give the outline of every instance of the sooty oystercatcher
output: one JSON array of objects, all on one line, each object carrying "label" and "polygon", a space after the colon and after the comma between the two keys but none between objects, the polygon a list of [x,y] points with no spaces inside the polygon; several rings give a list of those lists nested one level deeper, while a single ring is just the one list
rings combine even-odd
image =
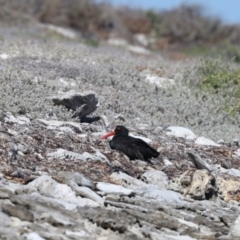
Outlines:
[{"label": "sooty oystercatcher", "polygon": [[130,160],[134,160],[137,159],[141,160],[146,161],[152,164],[149,159],[153,157],[155,158],[159,156],[159,152],[158,152],[147,144],[147,143],[140,139],[129,136],[129,131],[126,127],[122,126],[117,126],[114,131],[110,132],[105,135],[101,137],[101,139],[105,139],[111,136],[114,136],[112,140],[109,143],[111,149],[115,149],[120,151],[122,152],[129,157]]}]

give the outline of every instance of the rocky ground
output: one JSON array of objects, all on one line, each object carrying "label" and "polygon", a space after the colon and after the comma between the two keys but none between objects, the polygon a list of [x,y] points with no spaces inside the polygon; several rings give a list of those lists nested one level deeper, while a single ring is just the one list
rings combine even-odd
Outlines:
[{"label": "rocky ground", "polygon": [[[240,191],[240,154],[238,137],[238,126],[212,103],[215,97],[209,96],[201,102],[202,93],[197,93],[182,84],[185,69],[190,65],[188,60],[181,62],[170,62],[155,54],[135,53],[102,44],[99,48],[93,48],[71,40],[46,40],[49,33],[36,28],[24,29],[24,34],[17,29],[1,27],[2,43],[0,47],[1,96],[0,131],[0,239],[149,239],[180,240],[203,239],[240,239]],[[151,164],[139,160],[131,161],[120,152],[111,150],[107,140],[100,140],[100,136],[113,128],[118,124],[127,126],[133,136],[141,138],[160,152],[160,157],[151,160]],[[200,118],[204,124],[194,125]],[[221,123],[216,123],[216,119],[222,119]]]}]

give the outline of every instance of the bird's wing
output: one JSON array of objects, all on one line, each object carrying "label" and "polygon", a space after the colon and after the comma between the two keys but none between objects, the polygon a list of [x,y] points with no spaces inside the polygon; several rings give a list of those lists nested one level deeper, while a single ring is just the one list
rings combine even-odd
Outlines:
[{"label": "bird's wing", "polygon": [[132,160],[136,159],[140,159],[144,160],[144,159],[140,151],[140,150],[134,141],[134,138],[126,137],[118,137],[116,141],[114,138],[111,142],[110,140],[110,145],[111,149],[115,149],[120,151],[126,155]]},{"label": "bird's wing", "polygon": [[145,142],[143,140],[136,138],[134,138],[129,136],[127,137],[119,137],[115,139],[114,139],[110,142],[110,146],[112,149],[116,149],[122,152],[126,155],[132,160],[137,159],[143,160],[147,160],[153,157],[158,157],[159,155],[159,153]]},{"label": "bird's wing", "polygon": [[139,150],[143,156],[145,160],[149,158],[156,157],[160,156],[159,155],[159,152],[158,152],[153,148],[141,139],[135,138],[134,139],[134,143],[137,145]]}]

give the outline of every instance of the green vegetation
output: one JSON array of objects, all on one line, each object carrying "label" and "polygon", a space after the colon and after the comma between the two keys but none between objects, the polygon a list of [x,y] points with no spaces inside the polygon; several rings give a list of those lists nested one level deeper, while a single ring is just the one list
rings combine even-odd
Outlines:
[{"label": "green vegetation", "polygon": [[225,42],[215,46],[199,45],[195,45],[183,48],[182,52],[190,56],[194,56],[194,57],[198,56],[207,57],[217,58],[219,57],[227,59],[232,61],[238,63],[240,62],[240,48],[239,46],[228,42]]},{"label": "green vegetation", "polygon": [[182,50],[182,52],[190,56],[208,56],[210,55],[209,48],[210,47],[205,46],[201,46],[193,45],[195,46],[192,46],[188,47],[183,49],[185,50]]},{"label": "green vegetation", "polygon": [[232,59],[235,62],[240,63],[240,49],[239,45],[232,44],[228,42],[226,42],[219,46],[219,54],[220,54],[228,59]]},{"label": "green vegetation", "polygon": [[219,59],[206,58],[201,61],[201,65],[198,66],[197,73],[199,77],[199,81],[197,85],[199,86],[202,91],[211,92],[209,93],[217,94],[222,97],[225,101],[225,107],[228,113],[229,113],[233,116],[240,112],[240,68],[235,69],[231,68],[229,62]]},{"label": "green vegetation", "polygon": [[161,18],[154,10],[148,10],[146,13],[147,20],[148,18],[150,22],[152,27],[154,30],[157,37],[160,37],[164,29],[164,27],[162,23]]},{"label": "green vegetation", "polygon": [[99,43],[98,41],[91,39],[87,39],[86,41],[85,39],[85,44],[86,44],[93,47],[98,47]]}]

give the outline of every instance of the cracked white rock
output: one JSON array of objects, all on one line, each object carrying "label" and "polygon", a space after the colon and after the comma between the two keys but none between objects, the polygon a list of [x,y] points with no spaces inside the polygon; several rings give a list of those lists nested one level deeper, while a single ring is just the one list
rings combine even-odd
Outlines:
[{"label": "cracked white rock", "polygon": [[53,120],[47,121],[49,120],[41,119],[37,119],[37,121],[38,121],[45,124],[45,125],[57,127],[59,128],[64,127],[70,127],[70,128],[72,127],[75,131],[76,132],[82,132],[82,128],[80,124],[78,123],[72,122],[68,122]]},{"label": "cracked white rock", "polygon": [[73,203],[78,205],[79,206],[84,206],[88,205],[93,206],[98,206],[100,205],[96,202],[89,199],[78,197],[76,195],[74,191],[68,186],[67,185],[58,183],[50,177],[48,176],[41,176],[36,179],[27,185],[26,187],[30,188],[35,189],[40,193],[58,200],[62,200],[68,203]]},{"label": "cracked white rock", "polygon": [[63,149],[59,148],[61,149],[57,149],[57,151],[47,154],[47,157],[49,160],[54,159],[59,159],[57,158],[64,160],[84,161],[97,161],[108,162],[109,164],[109,161],[103,154],[99,152],[95,152],[94,154],[91,154],[87,152],[82,153],[82,154],[70,151]]}]

